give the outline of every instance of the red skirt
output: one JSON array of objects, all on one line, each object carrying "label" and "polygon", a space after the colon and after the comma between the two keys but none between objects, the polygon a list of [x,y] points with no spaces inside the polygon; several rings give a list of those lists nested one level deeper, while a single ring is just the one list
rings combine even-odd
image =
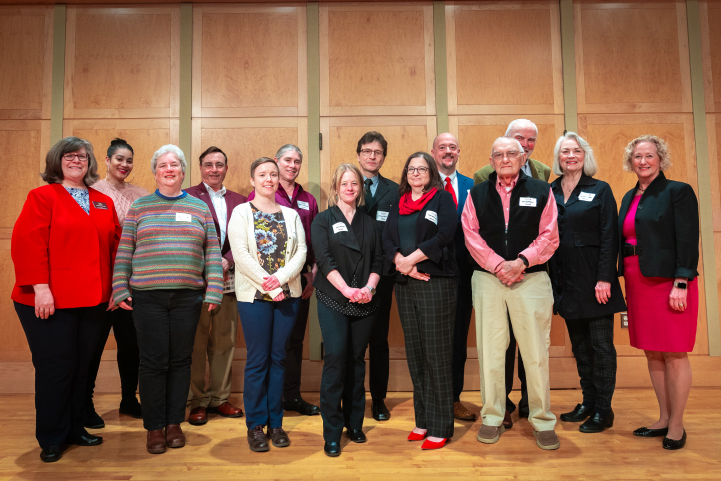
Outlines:
[{"label": "red skirt", "polygon": [[632,346],[643,350],[667,352],[691,352],[694,347],[696,336],[699,302],[697,277],[688,283],[687,306],[683,312],[673,310],[669,304],[669,296],[673,287],[674,279],[662,277],[644,277],[641,273],[637,255],[623,258],[630,341]]}]

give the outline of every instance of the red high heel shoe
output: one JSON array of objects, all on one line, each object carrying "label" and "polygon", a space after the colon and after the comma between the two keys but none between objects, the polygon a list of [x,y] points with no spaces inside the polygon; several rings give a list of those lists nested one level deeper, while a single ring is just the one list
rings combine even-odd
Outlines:
[{"label": "red high heel shoe", "polygon": [[444,438],[442,441],[438,442],[434,442],[427,439],[424,442],[421,448],[424,450],[430,450],[442,448],[446,443],[447,439]]},{"label": "red high heel shoe", "polygon": [[407,439],[409,440],[407,441],[419,441],[424,440],[427,436],[427,432],[423,434],[419,434],[412,431],[409,435]]}]

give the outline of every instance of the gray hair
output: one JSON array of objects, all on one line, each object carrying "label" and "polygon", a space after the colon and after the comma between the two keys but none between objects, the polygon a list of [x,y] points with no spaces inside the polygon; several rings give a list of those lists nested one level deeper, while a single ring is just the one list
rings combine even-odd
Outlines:
[{"label": "gray hair", "polygon": [[505,135],[507,137],[511,137],[514,131],[519,128],[519,124],[527,123],[531,125],[535,130],[538,136],[538,129],[535,123],[529,120],[525,119],[514,119],[508,126]]},{"label": "gray hair", "polygon": [[183,151],[178,147],[172,144],[167,144],[159,148],[154,154],[151,160],[151,169],[154,175],[156,172],[156,167],[158,159],[162,156],[166,154],[171,153],[175,155],[180,162],[182,172],[185,173],[186,172],[187,164]]},{"label": "gray hair", "polygon": [[[525,155],[525,152],[522,146],[518,140],[512,137],[506,136],[502,136],[500,137],[499,137],[495,140],[494,141],[492,145],[494,146],[498,141],[511,141],[516,144],[521,154]],[[493,155],[493,146],[492,149],[491,156]]]},{"label": "gray hair", "polygon": [[598,166],[594,156],[593,151],[587,141],[574,132],[568,131],[557,140],[554,150],[554,159],[552,169],[554,174],[560,176],[564,174],[560,165],[560,153],[561,145],[564,140],[574,140],[584,152],[584,160],[583,173],[591,178],[598,172]]},{"label": "gray hair", "polygon": [[275,159],[279,159],[286,153],[290,151],[294,151],[298,153],[300,157],[301,163],[303,160],[303,155],[301,149],[295,145],[291,144],[286,144],[281,147],[280,148],[275,155]]}]

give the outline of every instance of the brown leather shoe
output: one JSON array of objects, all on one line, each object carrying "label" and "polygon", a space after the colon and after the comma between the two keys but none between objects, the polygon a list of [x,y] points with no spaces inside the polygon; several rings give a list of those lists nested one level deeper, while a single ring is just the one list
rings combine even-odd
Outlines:
[{"label": "brown leather shoe", "polygon": [[233,405],[228,402],[227,402],[215,407],[208,407],[207,410],[208,413],[215,413],[220,415],[224,417],[232,418],[243,417],[243,410]]},{"label": "brown leather shoe", "polygon": [[512,413],[507,410],[506,410],[504,415],[504,419],[502,423],[503,427],[507,429],[508,429],[512,428],[513,424],[512,417],[511,419],[511,414]]},{"label": "brown leather shoe", "polygon": [[207,423],[207,412],[205,407],[200,406],[191,410],[188,418],[188,422],[192,425],[203,425]]},{"label": "brown leather shoe", "polygon": [[490,426],[483,424],[479,430],[477,436],[477,440],[483,443],[487,444],[491,444],[496,443],[500,439],[500,435],[505,431],[504,425],[498,426]]},{"label": "brown leather shoe", "polygon": [[180,425],[176,424],[166,426],[165,437],[167,442],[167,446],[171,448],[179,448],[185,446],[186,440]]},{"label": "brown leather shoe", "polygon": [[271,439],[273,446],[278,447],[286,447],[290,445],[290,441],[288,436],[286,432],[280,427],[278,428],[268,428],[267,433],[267,437]]},{"label": "brown leather shoe", "polygon": [[158,454],[166,452],[166,441],[162,429],[158,430],[152,430],[147,432],[146,448],[149,454]]},{"label": "brown leather shoe", "polygon": [[544,450],[554,450],[560,448],[560,441],[556,434],[554,430],[538,431],[534,430],[534,435],[536,438],[538,447]]},{"label": "brown leather shoe", "polygon": [[477,415],[469,410],[460,402],[454,402],[454,418],[461,420],[468,421],[474,421],[477,419]]},{"label": "brown leather shoe", "polygon": [[254,429],[249,429],[247,435],[248,442],[250,450],[256,452],[266,452],[270,450],[266,435],[264,432],[264,426],[260,425],[255,427]]}]

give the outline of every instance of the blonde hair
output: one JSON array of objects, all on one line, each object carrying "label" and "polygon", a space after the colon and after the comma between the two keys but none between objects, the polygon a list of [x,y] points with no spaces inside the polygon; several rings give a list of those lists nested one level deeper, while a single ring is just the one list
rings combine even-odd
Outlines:
[{"label": "blonde hair", "polygon": [[360,187],[358,196],[356,199],[356,207],[363,206],[364,204],[364,186],[363,177],[359,169],[356,165],[348,163],[343,163],[338,166],[332,177],[330,190],[329,192],[328,207],[331,207],[337,204],[338,200],[338,188],[344,173],[347,172],[352,172],[357,178]]},{"label": "blonde hair", "polygon": [[574,140],[584,152],[584,160],[583,173],[591,178],[598,172],[598,166],[594,156],[593,151],[587,141],[574,132],[568,131],[558,139],[554,149],[554,160],[552,170],[554,174],[559,176],[564,175],[560,165],[560,155],[561,145],[564,140]]},{"label": "blonde hair", "polygon": [[642,142],[649,142],[655,145],[660,161],[660,171],[664,171],[668,169],[672,166],[671,157],[668,146],[664,140],[654,135],[643,135],[631,141],[624,150],[623,169],[628,172],[633,172],[632,159],[636,146]]}]

